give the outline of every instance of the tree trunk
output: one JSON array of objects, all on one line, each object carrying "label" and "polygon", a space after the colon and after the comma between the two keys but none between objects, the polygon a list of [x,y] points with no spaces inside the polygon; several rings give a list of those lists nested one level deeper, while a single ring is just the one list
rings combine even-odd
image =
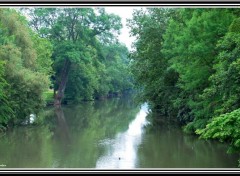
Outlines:
[{"label": "tree trunk", "polygon": [[56,107],[60,107],[61,105],[62,100],[64,96],[64,92],[66,87],[66,85],[68,78],[70,67],[71,64],[69,60],[67,59],[65,59],[65,61],[63,69],[62,69],[60,81],[57,93],[55,94],[54,105]]}]

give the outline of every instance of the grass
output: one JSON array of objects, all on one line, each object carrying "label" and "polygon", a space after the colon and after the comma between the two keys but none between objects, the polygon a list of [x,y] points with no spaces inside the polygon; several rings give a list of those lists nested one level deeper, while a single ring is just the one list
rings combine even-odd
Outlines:
[{"label": "grass", "polygon": [[49,89],[49,90],[44,92],[43,95],[44,100],[48,103],[46,104],[52,103],[54,100],[54,94],[53,90]]}]

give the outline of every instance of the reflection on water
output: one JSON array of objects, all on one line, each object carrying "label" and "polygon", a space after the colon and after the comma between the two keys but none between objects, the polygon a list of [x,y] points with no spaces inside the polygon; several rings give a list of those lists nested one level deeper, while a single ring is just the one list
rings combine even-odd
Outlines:
[{"label": "reflection on water", "polygon": [[141,137],[143,130],[142,131],[143,126],[147,123],[146,119],[147,111],[147,106],[148,105],[144,104],[136,116],[136,117],[129,125],[129,126],[128,130],[122,133],[117,134],[116,138],[111,140],[107,139],[105,139],[99,143],[99,144],[103,145],[108,148],[106,155],[100,157],[97,162],[96,164],[96,168],[105,168],[109,169],[120,168],[126,169],[131,168],[135,168],[137,157],[137,153],[138,147],[141,142]]},{"label": "reflection on water", "polygon": [[[59,143],[62,148],[62,150],[61,148],[62,154],[60,155],[66,156],[70,151],[69,147],[71,144],[71,136],[69,132],[69,127],[66,121],[64,113],[61,107],[57,107],[55,108],[55,112],[56,126],[54,131],[55,133],[55,139],[56,137],[57,141],[61,141],[61,143]],[[55,161],[54,167],[58,166],[57,165]]]},{"label": "reflection on water", "polygon": [[143,127],[146,123],[147,108],[146,104],[140,108],[133,102],[131,97],[124,97],[94,102],[86,102],[76,105],[72,105],[64,106],[60,109],[49,108],[45,110],[44,115],[46,119],[45,125],[41,126],[17,127],[7,132],[6,135],[0,138],[0,165],[4,165],[5,168],[79,168],[100,169],[105,168],[109,169],[156,168],[197,168],[201,167],[206,168],[226,168],[237,167],[238,163],[238,156],[226,154],[227,146],[217,142],[200,140],[195,136],[190,136],[182,133],[181,129],[173,127],[167,127],[163,125],[154,131],[145,130]]},{"label": "reflection on water", "polygon": [[182,129],[177,126],[173,126],[166,124],[147,133],[144,133],[142,137],[144,139],[139,146],[137,154],[138,156],[138,167],[141,168],[237,168],[239,156],[235,154],[227,154],[227,145],[220,143],[217,141],[208,141],[201,139],[194,135],[188,135],[183,133]]},{"label": "reflection on water", "polygon": [[[138,108],[132,101],[125,97],[120,99],[118,98],[108,100],[92,102],[86,102],[78,105],[68,106],[62,108],[65,116],[66,122],[68,126],[71,142],[70,144],[63,136],[59,136],[59,133],[54,135],[56,144],[55,151],[55,166],[60,168],[64,167],[85,168],[95,168],[97,158],[101,155],[104,150],[103,148],[99,147],[98,143],[104,139],[111,139],[118,133],[125,131],[129,123],[135,116],[138,110]],[[58,124],[55,129],[61,129]],[[62,141],[60,143],[59,137]],[[66,145],[68,146],[66,149]]]}]

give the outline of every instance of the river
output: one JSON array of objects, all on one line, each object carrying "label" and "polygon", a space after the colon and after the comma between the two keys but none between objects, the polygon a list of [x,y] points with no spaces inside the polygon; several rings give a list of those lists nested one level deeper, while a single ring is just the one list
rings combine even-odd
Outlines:
[{"label": "river", "polygon": [[238,156],[233,154],[227,154],[227,145],[214,141],[207,141],[199,139],[195,136],[184,134],[181,129],[176,127],[163,126],[153,130],[148,130],[145,126],[149,124],[146,117],[148,113],[148,109],[146,104],[139,106],[135,104],[132,98],[127,96],[120,98],[115,98],[92,102],[86,102],[76,105],[67,105],[58,110],[51,108],[46,108],[44,113],[46,124],[41,126],[22,126],[11,129],[4,136],[0,137],[0,170],[3,168],[55,168],[103,169],[138,169],[143,168],[147,169],[196,168],[237,168],[238,164]]}]

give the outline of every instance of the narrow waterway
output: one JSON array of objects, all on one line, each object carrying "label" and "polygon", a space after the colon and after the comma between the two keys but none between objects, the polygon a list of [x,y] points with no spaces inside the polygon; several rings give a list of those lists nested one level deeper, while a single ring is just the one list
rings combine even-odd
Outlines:
[{"label": "narrow waterway", "polygon": [[147,118],[148,110],[146,103],[140,106],[136,105],[131,97],[124,97],[92,102],[86,102],[76,105],[70,105],[64,106],[60,109],[47,108],[44,113],[45,119],[45,125],[39,126],[22,126],[11,129],[8,133],[0,138],[0,169],[9,168],[67,168],[108,169],[124,169],[153,168],[157,169],[172,168],[237,168],[238,164],[238,156],[233,154],[227,154],[227,145],[214,141],[209,141],[201,140],[194,136],[184,134],[181,129],[175,126],[160,126],[153,130],[144,127],[148,124]]}]

